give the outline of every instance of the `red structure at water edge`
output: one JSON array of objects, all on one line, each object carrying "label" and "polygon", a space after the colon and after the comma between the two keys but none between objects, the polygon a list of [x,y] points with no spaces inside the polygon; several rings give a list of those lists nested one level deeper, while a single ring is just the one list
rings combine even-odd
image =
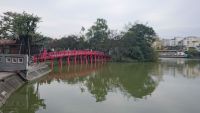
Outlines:
[{"label": "red structure at water edge", "polygon": [[43,53],[36,55],[33,56],[33,59],[34,63],[41,62],[51,61],[52,66],[55,60],[58,60],[59,64],[63,65],[62,64],[62,63],[63,58],[66,62],[66,64],[70,65],[71,61],[72,62],[75,64],[79,63],[82,64],[88,64],[88,60],[92,65],[92,63],[101,62],[102,62],[102,63],[110,60],[112,58],[108,55],[107,55],[103,52],[88,50],[67,50],[52,52],[47,52],[45,48],[43,52]]}]

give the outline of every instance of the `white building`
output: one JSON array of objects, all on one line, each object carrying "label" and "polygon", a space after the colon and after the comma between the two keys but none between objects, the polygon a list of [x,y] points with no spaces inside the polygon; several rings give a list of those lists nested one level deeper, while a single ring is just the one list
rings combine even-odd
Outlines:
[{"label": "white building", "polygon": [[170,40],[172,39],[162,39],[161,42],[162,46],[166,47],[167,46],[171,46],[171,41]]},{"label": "white building", "polygon": [[186,47],[187,51],[189,47],[190,49],[191,47],[194,48],[198,49],[199,47],[200,49],[200,37],[190,36],[189,37],[185,37],[184,39],[179,42],[180,45]]},{"label": "white building", "polygon": [[192,47],[198,49],[196,50],[200,51],[200,37],[193,36],[190,36],[186,37],[176,37],[172,39],[162,39],[161,42],[162,46],[166,47],[169,46],[173,46],[171,47],[176,46],[181,46],[185,48],[187,50]]},{"label": "white building", "polygon": [[161,40],[162,46],[166,47],[167,46],[178,46],[180,41],[184,38],[178,37],[176,37],[172,39],[163,39]]},{"label": "white building", "polygon": [[185,37],[182,41],[181,39],[180,44],[183,46],[190,47],[194,47],[199,46],[200,42],[200,38],[196,37],[190,37],[192,36],[188,37]]}]

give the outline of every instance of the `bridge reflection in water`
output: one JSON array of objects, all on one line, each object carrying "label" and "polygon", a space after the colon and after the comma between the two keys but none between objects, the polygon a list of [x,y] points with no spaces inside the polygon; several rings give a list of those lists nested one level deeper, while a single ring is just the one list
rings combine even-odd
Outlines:
[{"label": "bridge reflection in water", "polygon": [[158,77],[151,77],[154,76],[149,74],[153,68],[155,68],[156,64],[151,63],[141,64],[122,64],[114,63],[106,64],[98,63],[95,65],[96,64],[90,65],[71,65],[67,66],[67,64],[65,67],[55,66],[53,71],[47,76],[40,80],[40,84],[52,84],[50,83],[54,81],[61,82],[65,82],[69,84],[80,84],[80,91],[84,92],[86,90],[91,93],[96,100],[96,102],[100,102],[106,100],[106,95],[110,92],[117,90],[120,90],[127,97],[134,97],[135,99],[140,98],[145,98],[153,92],[158,84],[159,80]]},{"label": "bridge reflection in water", "polygon": [[95,73],[102,68],[102,67],[108,65],[106,64],[100,63],[96,63],[94,64],[84,64],[76,65],[78,64],[72,65],[67,65],[63,67],[58,64],[53,67],[52,72],[47,75],[49,76],[45,76],[41,81],[40,79],[40,84],[45,83],[50,83],[50,82],[55,80],[59,82],[60,81],[62,81],[74,79],[82,77],[89,76],[91,74]]},{"label": "bridge reflection in water", "polygon": [[[0,110],[4,113],[16,112],[19,113],[34,113],[39,110],[44,109],[48,109],[49,101],[44,101],[44,99],[49,100],[51,99],[47,97],[49,96],[41,95],[42,90],[38,90],[42,87],[47,87],[50,85],[57,85],[61,83],[66,83],[64,84],[60,84],[65,86],[70,84],[70,86],[78,86],[78,90],[83,93],[90,94],[87,98],[85,97],[82,95],[78,95],[84,97],[77,97],[79,98],[86,98],[86,99],[81,100],[77,100],[79,104],[84,104],[86,100],[90,98],[95,98],[96,103],[106,101],[108,97],[109,93],[118,93],[122,94],[124,98],[130,99],[137,100],[147,100],[157,88],[158,84],[165,78],[162,76],[173,76],[175,77],[180,76],[187,79],[191,79],[199,77],[200,69],[200,62],[195,60],[175,59],[163,59],[158,63],[110,63],[104,64],[100,63],[89,65],[72,65],[60,67],[56,65],[51,73],[35,83],[26,85],[13,94],[6,103]],[[65,101],[66,106],[71,103],[69,102],[64,99],[71,97],[61,97],[57,96],[57,98],[63,98]],[[62,90],[63,86],[61,89],[49,89],[52,91],[57,91]],[[64,93],[69,93],[68,91]],[[48,94],[49,92],[45,93]]]}]

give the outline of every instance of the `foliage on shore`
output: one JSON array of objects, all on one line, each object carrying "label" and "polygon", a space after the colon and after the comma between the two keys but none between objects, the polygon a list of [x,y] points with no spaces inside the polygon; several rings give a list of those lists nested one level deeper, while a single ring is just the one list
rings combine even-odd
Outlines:
[{"label": "foliage on shore", "polygon": [[[96,21],[88,30],[83,27],[78,35],[73,35],[65,36],[59,39],[55,39],[46,37],[36,32],[37,24],[41,18],[24,12],[21,15],[20,13],[6,12],[2,17],[0,21],[0,38],[4,38],[17,39],[23,40],[28,49],[28,43],[32,44],[34,41],[43,43],[45,47],[50,50],[54,47],[54,50],[62,50],[71,49],[69,50],[78,49],[84,49],[102,51],[112,56],[114,61],[157,61],[157,54],[152,47],[152,45],[155,40],[156,34],[152,27],[143,24],[137,23],[133,24],[129,24],[124,31],[112,30],[108,27],[106,19],[98,18]],[[28,51],[26,49],[26,54]]]},{"label": "foliage on shore", "polygon": [[194,48],[189,48],[189,49],[186,53],[188,56],[188,58],[200,58],[200,52],[198,51]]},{"label": "foliage on shore", "polygon": [[17,40],[19,41],[18,45],[19,44],[23,45],[23,47],[20,53],[25,54],[30,54],[30,46],[31,46],[39,42],[42,42],[46,37],[37,32],[36,33],[37,26],[41,19],[41,18],[35,15],[26,13],[26,12],[21,13],[11,12],[6,12],[2,14],[4,15],[0,15],[0,39],[6,39]]},{"label": "foliage on shore", "polygon": [[51,44],[50,45],[51,48],[54,48],[59,50],[68,49],[72,50],[73,49],[89,49],[101,51],[105,52],[110,55],[112,56],[113,61],[123,61],[127,62],[142,61],[156,61],[157,59],[157,54],[152,47],[152,45],[155,40],[156,33],[155,32],[152,28],[146,25],[137,23],[133,24],[134,25],[130,24],[127,28],[127,30],[120,32],[116,30],[110,30],[105,19],[97,19],[97,21],[87,30],[84,29],[86,28],[82,28],[80,34],[78,35],[70,35],[66,37],[63,37],[60,39],[53,40]]}]

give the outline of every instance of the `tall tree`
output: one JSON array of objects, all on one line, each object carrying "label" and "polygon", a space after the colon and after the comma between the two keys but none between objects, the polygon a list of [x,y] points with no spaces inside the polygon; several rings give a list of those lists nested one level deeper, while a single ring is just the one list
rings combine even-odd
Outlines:
[{"label": "tall tree", "polygon": [[125,50],[124,51],[125,56],[129,57],[133,59],[139,60],[143,60],[152,61],[157,59],[156,54],[153,48],[151,47],[153,43],[155,40],[156,33],[155,32],[152,28],[143,24],[139,24],[137,23],[133,25],[128,29],[128,31],[124,33],[123,38],[124,46],[123,46]]},{"label": "tall tree", "polygon": [[1,15],[0,26],[0,38],[4,38],[17,39],[21,41],[24,45],[23,50],[24,48],[24,54],[30,54],[30,46],[32,42],[33,38],[36,33],[37,24],[40,20],[40,18],[39,17],[32,14],[29,14],[25,12],[21,13],[7,12],[2,16]]},{"label": "tall tree", "polygon": [[98,18],[96,22],[89,28],[87,33],[86,34],[87,38],[88,36],[90,47],[91,49],[105,51],[105,47],[104,49],[105,44],[104,44],[107,40],[109,35],[109,31],[107,23],[108,22],[104,19]]}]

